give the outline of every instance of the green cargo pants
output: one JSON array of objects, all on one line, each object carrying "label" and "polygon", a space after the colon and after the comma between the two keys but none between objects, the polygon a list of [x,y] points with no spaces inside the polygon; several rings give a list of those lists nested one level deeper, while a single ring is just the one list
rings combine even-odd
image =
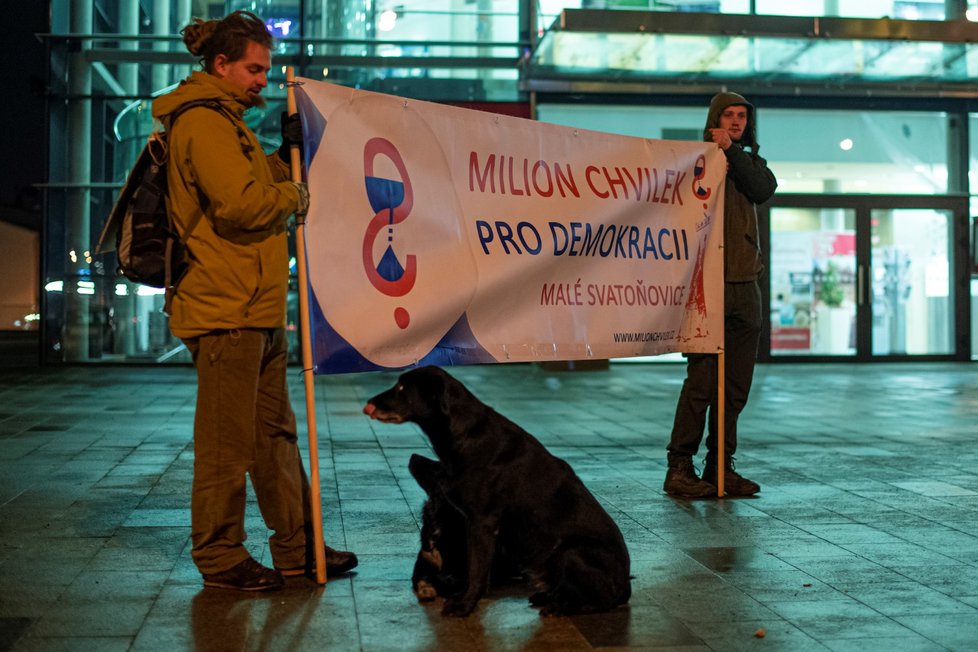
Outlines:
[{"label": "green cargo pants", "polygon": [[274,566],[281,568],[302,567],[305,557],[304,503],[307,497],[307,482],[297,447],[296,424],[286,385],[287,345],[283,329],[238,329],[214,332],[184,340],[193,357],[199,380],[194,427],[194,473],[191,504],[193,559],[202,574],[212,574],[227,570],[250,556],[243,544],[245,537],[246,474],[250,477],[262,516],[271,533],[269,544]]}]

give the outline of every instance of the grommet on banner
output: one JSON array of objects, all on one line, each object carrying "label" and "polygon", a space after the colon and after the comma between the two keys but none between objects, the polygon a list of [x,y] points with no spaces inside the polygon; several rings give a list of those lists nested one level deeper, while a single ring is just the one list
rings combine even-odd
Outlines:
[{"label": "grommet on banner", "polygon": [[593,353],[591,348],[589,344],[586,345],[586,351],[588,359],[593,357]]}]

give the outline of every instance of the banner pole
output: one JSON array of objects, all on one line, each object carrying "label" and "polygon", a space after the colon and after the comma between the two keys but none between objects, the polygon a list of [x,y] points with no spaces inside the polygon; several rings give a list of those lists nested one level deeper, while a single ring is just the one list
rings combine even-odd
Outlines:
[{"label": "banner pole", "polygon": [[725,362],[724,349],[719,349],[717,356],[717,491],[718,498],[722,498],[724,494],[725,472]]},{"label": "banner pole", "polygon": [[[726,332],[726,264],[721,265],[720,307],[721,321],[721,344],[718,349],[717,366],[717,434],[717,498],[723,498],[725,491],[725,476],[726,462],[725,439],[725,354]],[[729,183],[724,176],[717,202],[716,212],[720,218],[718,225],[720,236],[721,261],[726,259],[725,227],[724,183]]]},{"label": "banner pole", "polygon": [[[310,472],[309,485],[312,526],[314,541],[316,580],[319,585],[326,584],[326,571],[318,449],[316,425],[315,393],[310,330],[308,280],[305,240],[305,217],[297,219],[296,233],[297,263],[299,282],[299,316],[301,339],[303,374],[305,392]],[[300,147],[294,143],[290,148],[291,180],[298,182],[302,181]],[[290,65],[287,69],[287,104],[288,116],[297,113],[297,107],[294,92],[294,68]]]}]

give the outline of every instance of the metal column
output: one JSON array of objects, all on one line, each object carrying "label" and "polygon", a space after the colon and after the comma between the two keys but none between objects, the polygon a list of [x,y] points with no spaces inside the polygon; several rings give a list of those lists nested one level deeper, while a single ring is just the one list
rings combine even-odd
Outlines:
[{"label": "metal column", "polygon": [[[85,53],[91,46],[91,40],[83,37],[78,40],[69,56],[68,101],[68,142],[72,144],[68,150],[68,183],[65,220],[66,250],[60,254],[65,256],[64,303],[65,307],[63,340],[65,361],[87,361],[90,357],[89,347],[90,303],[89,295],[79,293],[79,280],[88,280],[89,267],[87,261],[91,244],[90,222],[91,140],[91,106],[92,70]],[[93,8],[90,0],[71,0],[70,30],[74,34],[85,36],[92,34]]]}]

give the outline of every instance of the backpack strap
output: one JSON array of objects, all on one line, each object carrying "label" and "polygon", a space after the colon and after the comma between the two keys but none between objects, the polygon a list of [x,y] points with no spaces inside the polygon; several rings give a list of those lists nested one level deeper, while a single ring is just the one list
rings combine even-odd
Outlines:
[{"label": "backpack strap", "polygon": [[[195,100],[182,105],[176,109],[173,113],[169,114],[164,122],[164,129],[168,132],[172,129],[173,125],[178,117],[190,109],[198,107],[207,107],[225,116],[232,124],[235,128],[238,134],[239,140],[246,137],[244,132],[239,122],[231,112],[218,100]],[[189,253],[189,248],[187,248],[187,241],[199,223],[203,216],[203,210],[188,226],[186,233],[186,237],[181,237],[179,233],[176,234],[184,248]],[[167,201],[170,199],[167,195]]]},{"label": "backpack strap", "polygon": [[[188,110],[197,107],[207,107],[225,116],[235,128],[243,150],[247,153],[245,142],[248,138],[235,115],[218,100],[195,100],[182,105],[175,111],[162,120],[165,132],[169,132],[178,117]],[[180,279],[172,279],[172,270],[169,265],[171,258],[169,248],[172,247],[172,242],[168,242],[166,256],[167,267],[165,271],[166,283],[166,288],[164,304],[164,311],[169,315],[172,299],[172,295],[176,290],[175,285]],[[185,236],[183,236],[173,228],[173,232],[177,236],[184,251],[188,256],[192,257],[192,253],[187,244],[189,238],[203,217],[205,211],[201,210],[199,215],[188,225]],[[166,199],[169,203],[168,194]]]},{"label": "backpack strap", "polygon": [[163,123],[165,130],[170,130],[178,117],[188,110],[197,107],[207,107],[223,115],[234,125],[239,137],[246,137],[239,118],[219,100],[211,99],[206,99],[202,100],[195,100],[184,104],[179,107],[172,113],[167,115]]}]

